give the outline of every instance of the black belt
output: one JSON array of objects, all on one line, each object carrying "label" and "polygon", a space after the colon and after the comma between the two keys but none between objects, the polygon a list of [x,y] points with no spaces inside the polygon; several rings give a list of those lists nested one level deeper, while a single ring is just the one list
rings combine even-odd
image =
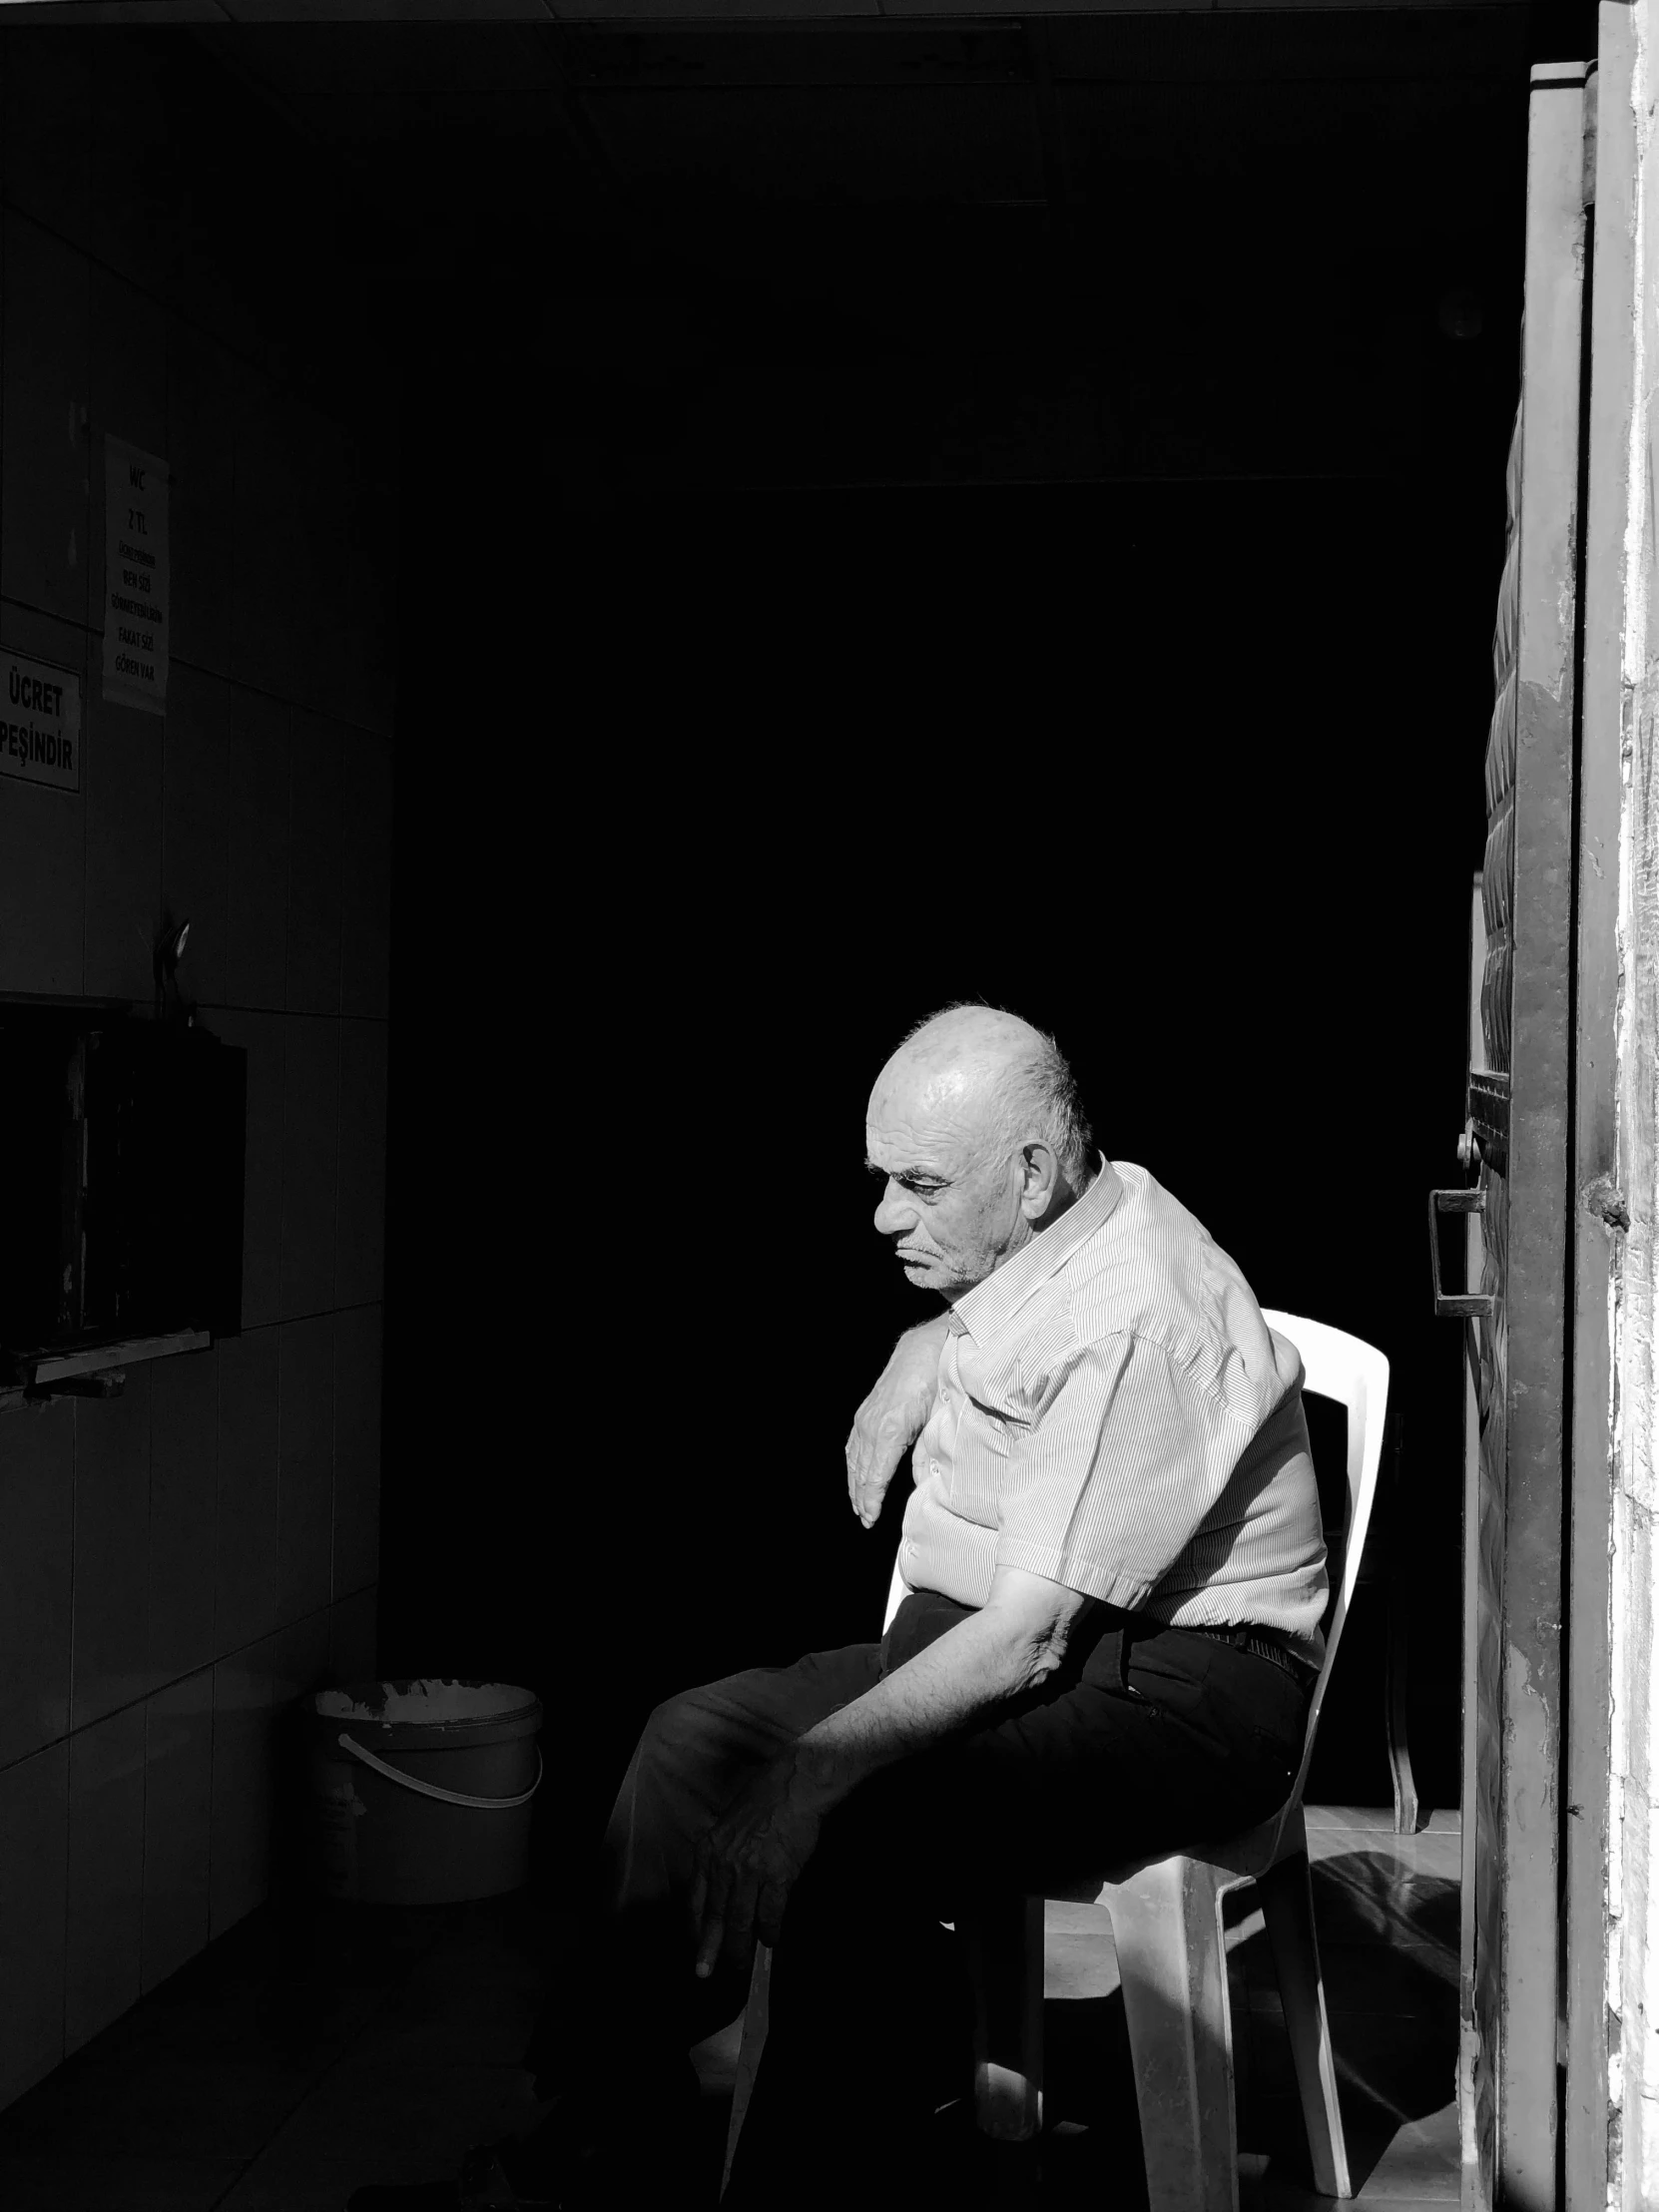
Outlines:
[{"label": "black belt", "polygon": [[1292,1652],[1279,1632],[1254,1624],[1216,1625],[1179,1624],[1178,1632],[1219,1640],[1275,1664],[1308,1689],[1318,1678],[1319,1668]]}]

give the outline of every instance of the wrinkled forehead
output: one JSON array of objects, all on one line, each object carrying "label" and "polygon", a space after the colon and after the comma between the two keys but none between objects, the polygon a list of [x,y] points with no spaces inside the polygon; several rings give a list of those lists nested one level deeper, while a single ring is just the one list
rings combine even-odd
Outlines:
[{"label": "wrinkled forehead", "polygon": [[930,1066],[901,1054],[884,1066],[871,1091],[866,1111],[865,1148],[872,1165],[895,1170],[922,1164],[959,1169],[975,1155],[982,1137],[982,1104],[979,1087],[959,1066]]}]

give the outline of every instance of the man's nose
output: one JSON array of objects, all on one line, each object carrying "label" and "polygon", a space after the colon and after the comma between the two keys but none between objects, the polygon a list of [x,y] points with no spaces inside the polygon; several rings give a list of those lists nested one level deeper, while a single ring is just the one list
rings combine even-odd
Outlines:
[{"label": "man's nose", "polygon": [[914,1226],[917,1217],[914,1206],[894,1182],[889,1179],[873,1217],[874,1226],[879,1234],[897,1235]]}]

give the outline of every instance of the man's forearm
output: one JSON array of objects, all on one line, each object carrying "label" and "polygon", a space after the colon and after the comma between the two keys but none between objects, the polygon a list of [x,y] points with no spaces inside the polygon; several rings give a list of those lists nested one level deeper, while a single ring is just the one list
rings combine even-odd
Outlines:
[{"label": "man's forearm", "polygon": [[859,1698],[822,1722],[759,1772],[699,1843],[691,1910],[699,1930],[696,1972],[706,1978],[731,1936],[742,1951],[752,1936],[774,1942],[787,1896],[815,1848],[823,1818],[869,1774],[942,1741],[980,1714],[1037,1683],[1062,1662],[1072,1626],[1091,1601],[1076,1590],[1025,1570],[998,1566],[987,1601]]},{"label": "man's forearm", "polygon": [[1021,1693],[1059,1661],[1051,1636],[985,1608],[960,1622],[857,1699],[818,1724],[794,1745],[794,1782],[825,1809],[838,1802],[869,1774],[942,1741],[989,1707]]}]

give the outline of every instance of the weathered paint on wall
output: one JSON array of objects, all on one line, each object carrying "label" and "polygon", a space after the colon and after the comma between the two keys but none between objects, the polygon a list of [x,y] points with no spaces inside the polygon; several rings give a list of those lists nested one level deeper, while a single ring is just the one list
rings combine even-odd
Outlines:
[{"label": "weathered paint on wall", "polygon": [[[1655,371],[1659,361],[1659,131],[1654,112],[1659,0],[1634,0],[1634,6],[1601,8],[1597,281],[1601,283],[1601,231],[1607,234],[1609,274],[1623,270],[1621,338],[1628,363],[1621,574],[1618,581],[1620,793],[1619,797],[1616,1051],[1616,1188],[1619,1204],[1599,1209],[1611,1250],[1609,1305],[1611,1488],[1608,1637],[1612,1710],[1606,1810],[1607,2204],[1620,2209],[1659,2204],[1659,1894],[1652,1877],[1659,1821],[1653,1626],[1659,1603],[1659,1555],[1655,1546],[1655,1240],[1659,1201],[1659,665],[1650,617],[1655,569]],[[1601,1624],[1583,1620],[1577,1633],[1593,1634]]]}]

